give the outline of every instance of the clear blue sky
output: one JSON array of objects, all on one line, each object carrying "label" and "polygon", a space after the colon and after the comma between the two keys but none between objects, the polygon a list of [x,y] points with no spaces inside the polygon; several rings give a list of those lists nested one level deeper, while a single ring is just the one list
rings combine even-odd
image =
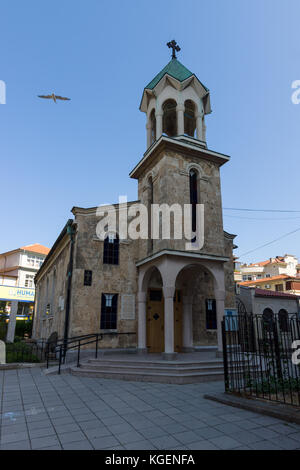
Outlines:
[{"label": "clear blue sky", "polygon": [[[138,110],[143,88],[170,60],[170,52],[164,44],[175,37],[181,48],[178,59],[210,89],[213,112],[206,120],[208,148],[231,155],[231,161],[221,169],[223,207],[300,210],[299,199],[300,107],[291,103],[291,83],[300,78],[300,0],[190,0],[114,1],[94,0],[78,1],[56,0],[32,1],[1,0],[1,37],[0,78],[7,83],[7,105],[0,105],[1,209],[0,252],[38,241],[50,248],[69,216],[72,206],[92,207],[102,203],[117,202],[119,194],[127,194],[130,201],[137,198],[137,182],[129,179],[128,174],[142,156],[146,146],[145,115]],[[300,213],[252,213],[224,211],[224,229],[237,235],[238,255],[300,227]],[[287,253],[300,257],[299,232],[241,258],[246,261],[253,261]],[[36,95],[53,92],[73,98],[70,102],[52,102],[38,99]]]}]

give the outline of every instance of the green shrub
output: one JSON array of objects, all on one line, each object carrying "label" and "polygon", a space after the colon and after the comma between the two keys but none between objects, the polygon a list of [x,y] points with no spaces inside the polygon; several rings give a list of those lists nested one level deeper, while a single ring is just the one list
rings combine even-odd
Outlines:
[{"label": "green shrub", "polygon": [[15,343],[8,343],[6,346],[6,363],[27,362],[36,363],[40,362],[39,358],[37,356],[33,351],[32,346],[27,344],[23,342],[19,342]]}]

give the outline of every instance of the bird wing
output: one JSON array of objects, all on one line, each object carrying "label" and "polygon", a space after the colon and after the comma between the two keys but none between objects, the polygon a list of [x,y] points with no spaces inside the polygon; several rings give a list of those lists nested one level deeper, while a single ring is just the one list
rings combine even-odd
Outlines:
[{"label": "bird wing", "polygon": [[70,98],[58,96],[56,96],[56,99],[63,100],[70,100]]},{"label": "bird wing", "polygon": [[52,95],[38,95],[38,97],[48,99],[52,98]]}]

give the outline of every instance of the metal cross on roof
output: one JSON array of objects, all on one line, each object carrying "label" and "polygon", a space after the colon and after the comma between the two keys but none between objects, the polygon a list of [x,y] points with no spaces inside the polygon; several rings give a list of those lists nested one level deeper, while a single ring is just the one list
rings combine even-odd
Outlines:
[{"label": "metal cross on roof", "polygon": [[181,50],[179,46],[175,40],[173,40],[169,42],[168,41],[167,46],[170,48],[172,48],[172,59],[176,59],[176,55],[175,51],[179,52]]}]

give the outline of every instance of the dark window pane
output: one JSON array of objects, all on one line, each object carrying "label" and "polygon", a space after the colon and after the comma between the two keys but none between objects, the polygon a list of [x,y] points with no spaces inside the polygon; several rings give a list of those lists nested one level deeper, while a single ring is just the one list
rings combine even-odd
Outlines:
[{"label": "dark window pane", "polygon": [[105,239],[104,241],[103,254],[103,263],[106,264],[111,264],[118,265],[119,263],[119,239],[117,235],[115,236],[108,235]]},{"label": "dark window pane", "polygon": [[92,271],[90,270],[85,270],[84,273],[84,285],[87,286],[91,286],[92,284]]},{"label": "dark window pane", "polygon": [[162,290],[158,290],[150,289],[149,296],[150,301],[161,301],[162,299]]},{"label": "dark window pane", "polygon": [[216,303],[215,299],[207,299],[206,302],[206,329],[217,329],[217,324],[216,307]]},{"label": "dark window pane", "polygon": [[100,329],[117,329],[117,306],[118,294],[102,294],[101,303],[101,318]]}]

